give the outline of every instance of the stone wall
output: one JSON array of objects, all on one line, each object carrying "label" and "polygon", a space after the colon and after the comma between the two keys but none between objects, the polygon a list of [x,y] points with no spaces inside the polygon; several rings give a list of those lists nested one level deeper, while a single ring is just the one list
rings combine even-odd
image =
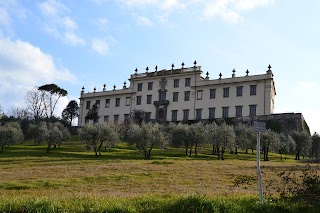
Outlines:
[{"label": "stone wall", "polygon": [[267,128],[277,132],[285,133],[289,133],[293,131],[298,131],[305,130],[309,132],[309,128],[302,114],[300,113],[280,113],[282,114],[278,114],[264,115],[251,117],[231,118],[230,122],[233,124],[242,123],[250,125],[252,125],[254,120],[255,121],[266,122],[266,126]]}]

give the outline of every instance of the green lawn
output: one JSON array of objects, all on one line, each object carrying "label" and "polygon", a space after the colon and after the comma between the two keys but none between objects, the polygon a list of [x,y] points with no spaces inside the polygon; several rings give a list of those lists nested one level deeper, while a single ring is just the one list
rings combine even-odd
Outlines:
[{"label": "green lawn", "polygon": [[[256,179],[256,168],[255,155],[240,153],[236,155],[227,153],[224,161],[218,160],[216,155],[210,155],[210,148],[201,150],[199,156],[186,157],[183,149],[152,150],[151,159],[145,160],[142,153],[140,153],[132,147],[128,147],[125,143],[121,143],[111,150],[102,152],[102,156],[95,157],[93,152],[87,152],[76,140],[65,144],[59,149],[52,149],[51,153],[47,155],[45,146],[35,146],[31,144],[19,145],[6,148],[0,155],[0,210],[6,208],[4,204],[21,205],[37,205],[55,208],[59,206],[67,211],[81,211],[86,212],[85,208],[81,210],[80,206],[85,205],[90,206],[90,201],[97,211],[109,208],[113,211],[118,208],[112,208],[118,206],[127,212],[141,212],[141,205],[136,203],[144,200],[151,203],[150,207],[157,209],[160,202],[164,202],[163,206],[172,206],[189,199],[195,199],[195,202],[208,202],[210,200],[220,204],[226,201],[216,199],[235,199],[244,202],[251,201],[254,207],[258,200],[258,195]],[[304,168],[306,164],[293,160],[293,156],[288,156],[287,160],[280,161],[280,155],[270,153],[270,162],[261,162],[264,185],[267,186],[269,182],[279,180],[278,174],[282,171],[294,171],[298,173]],[[235,180],[247,178],[251,181],[238,187],[234,186]],[[276,197],[278,193],[275,188],[269,187],[265,192]],[[70,209],[62,207],[69,204]],[[165,211],[159,209],[155,212]],[[190,212],[201,212],[200,210]],[[82,202],[78,206],[77,202]]]}]

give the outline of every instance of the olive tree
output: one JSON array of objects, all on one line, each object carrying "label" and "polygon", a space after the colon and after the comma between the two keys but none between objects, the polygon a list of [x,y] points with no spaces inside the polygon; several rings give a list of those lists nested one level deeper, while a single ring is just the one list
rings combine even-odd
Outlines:
[{"label": "olive tree", "polygon": [[315,132],[312,136],[312,140],[311,153],[311,157],[314,157],[315,159],[319,159],[320,155],[320,138],[319,134]]},{"label": "olive tree", "polygon": [[51,149],[51,146],[54,145],[61,143],[61,142],[63,139],[63,135],[61,131],[57,125],[55,124],[57,123],[48,123],[48,130],[46,135],[47,149],[47,153],[50,153]]},{"label": "olive tree", "polygon": [[[271,131],[273,130],[268,129],[268,130],[263,132],[261,135],[261,143],[262,149],[264,156],[264,161],[269,161],[269,157],[268,155],[269,151],[278,152],[280,145],[280,137],[278,133]],[[259,151],[261,150],[257,150],[257,152]]]},{"label": "olive tree", "polygon": [[185,147],[185,155],[188,155],[189,145],[190,147],[190,141],[188,138],[189,125],[180,123],[178,124],[170,123],[168,126],[169,140],[171,146],[175,148]]},{"label": "olive tree", "polygon": [[117,126],[113,124],[104,123],[102,124],[96,125],[90,124],[83,127],[79,130],[80,142],[82,142],[87,149],[90,150],[94,150],[95,154],[95,156],[101,155],[101,148],[104,144],[107,147],[113,146],[114,143],[119,140],[119,136]]},{"label": "olive tree", "polygon": [[232,152],[235,146],[235,132],[232,126],[226,125],[228,124],[223,123],[219,126],[213,123],[214,124],[211,124],[207,125],[207,129],[208,141],[212,143],[213,149],[213,153],[218,155],[218,159],[224,160],[224,155],[227,148]]},{"label": "olive tree", "polygon": [[0,126],[0,140],[1,152],[3,152],[4,146],[8,146],[17,144],[18,143],[23,141],[24,137],[24,136],[19,123],[17,122],[9,122],[2,126]]},{"label": "olive tree", "polygon": [[311,138],[309,133],[305,131],[295,131],[291,133],[291,136],[295,142],[296,146],[295,152],[296,152],[295,160],[300,160],[300,155],[306,155],[311,147]]},{"label": "olive tree", "polygon": [[219,142],[221,141],[219,137],[220,137],[219,130],[220,127],[215,123],[211,123],[211,124],[206,125],[207,139],[208,144],[211,144],[212,146],[212,155],[218,154],[217,152],[220,146],[219,147]]},{"label": "olive tree", "polygon": [[295,143],[290,135],[286,135],[282,133],[282,134],[279,135],[280,139],[279,147],[278,148],[278,152],[280,155],[280,160],[284,159],[283,158],[282,155],[284,154],[288,154],[292,152],[295,148]]},{"label": "olive tree", "polygon": [[48,131],[47,124],[45,122],[41,122],[37,124],[30,124],[29,126],[28,133],[29,135],[33,140],[35,144],[35,145],[39,145],[46,142],[46,136]]},{"label": "olive tree", "polygon": [[153,148],[164,148],[168,141],[168,139],[165,133],[163,128],[160,124],[156,123],[143,123],[139,126],[138,124],[130,124],[127,134],[128,134],[128,141],[130,145],[135,145],[137,149],[143,152],[146,159],[149,159],[151,156],[151,152]]},{"label": "olive tree", "polygon": [[198,149],[203,145],[206,143],[206,130],[204,126],[201,122],[199,122],[189,126],[189,130],[187,135],[187,139],[189,142],[190,147],[189,152],[189,156],[191,156],[193,147],[194,147],[195,156],[196,155],[198,155]]},{"label": "olive tree", "polygon": [[224,154],[226,149],[228,148],[232,153],[235,146],[235,132],[233,126],[228,125],[224,123],[220,126],[221,142],[221,160],[224,160]]},{"label": "olive tree", "polygon": [[251,149],[253,154],[253,150],[255,149],[256,141],[256,133],[252,127],[242,124],[238,124],[238,125],[234,127],[235,132],[236,136],[236,148],[235,152],[237,155],[237,149],[238,147],[242,149],[243,150],[245,150],[246,154],[248,153],[248,149]]}]

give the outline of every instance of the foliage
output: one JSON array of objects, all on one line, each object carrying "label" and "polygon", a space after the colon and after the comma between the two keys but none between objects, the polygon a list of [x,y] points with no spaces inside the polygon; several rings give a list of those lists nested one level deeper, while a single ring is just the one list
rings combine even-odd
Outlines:
[{"label": "foliage", "polygon": [[79,108],[78,104],[75,100],[71,100],[66,107],[62,112],[62,118],[70,122],[70,126],[72,126],[72,123],[73,119],[79,117]]},{"label": "foliage", "polygon": [[294,141],[296,145],[295,148],[296,146],[295,152],[296,150],[296,160],[300,160],[300,155],[307,155],[309,151],[311,144],[311,138],[309,133],[305,131],[299,131],[301,132],[295,131],[291,133],[291,136]]},{"label": "foliage", "polygon": [[279,150],[280,144],[280,137],[278,133],[274,132],[269,129],[268,130],[263,132],[261,135],[261,145],[264,156],[264,161],[269,161],[269,155],[268,157],[269,151],[273,152],[277,152]]},{"label": "foliage", "polygon": [[145,158],[148,159],[151,157],[151,153],[152,149],[156,147],[159,148],[165,148],[166,145],[168,140],[163,128],[160,124],[156,123],[143,123],[139,126],[138,124],[130,124],[128,131],[128,141],[130,145],[135,145],[138,150],[143,151]]},{"label": "foliage", "polygon": [[186,124],[179,123],[177,124],[173,123],[169,123],[167,132],[169,133],[169,142],[171,146],[172,147],[176,148],[185,147],[185,155],[188,155],[189,145],[190,147],[188,136],[189,126]]},{"label": "foliage", "polygon": [[104,124],[94,125],[90,124],[83,127],[79,130],[79,134],[80,140],[85,147],[89,150],[94,150],[95,152],[95,156],[100,155],[101,155],[101,148],[104,144],[107,147],[111,147],[115,145],[113,144],[119,140],[119,137],[118,128],[115,124],[103,123]]},{"label": "foliage", "polygon": [[140,110],[134,109],[132,115],[133,122],[137,124],[141,125],[144,120],[145,122],[146,113],[142,110]]},{"label": "foliage", "polygon": [[39,119],[44,117],[46,112],[47,107],[47,103],[42,92],[35,88],[26,93],[25,100],[27,104],[27,108],[30,113],[35,121],[38,121]]},{"label": "foliage", "polygon": [[28,133],[29,135],[33,140],[35,144],[35,145],[39,145],[45,142],[46,142],[46,136],[48,131],[47,124],[45,122],[41,122],[37,124],[30,124],[29,126]]},{"label": "foliage", "polygon": [[[236,136],[236,148],[240,147],[239,148],[246,151],[246,155],[248,153],[248,149],[252,149],[251,150],[255,149],[256,143],[256,133],[252,127],[242,124],[238,124],[238,125],[234,127],[235,132]],[[237,154],[237,149],[236,152]]]},{"label": "foliage", "polygon": [[57,123],[48,123],[48,130],[45,138],[48,146],[47,147],[47,153],[50,153],[51,149],[51,146],[54,145],[59,144],[63,139],[63,135],[59,128],[56,124]]},{"label": "foliage", "polygon": [[313,158],[318,159],[320,158],[320,138],[319,134],[315,132],[312,136],[312,140],[311,151],[311,157],[315,157]]},{"label": "foliage", "polygon": [[41,86],[37,89],[42,92],[42,97],[45,102],[49,104],[49,105],[50,106],[46,105],[46,109],[45,107],[47,117],[52,117],[56,106],[60,98],[68,95],[68,92],[62,88],[61,88],[55,84],[48,84]]},{"label": "foliage", "polygon": [[0,140],[1,152],[3,152],[4,146],[9,146],[14,145],[18,143],[23,141],[24,136],[19,123],[17,122],[9,122],[2,126],[0,126]]},{"label": "foliage", "polygon": [[98,107],[96,102],[95,104],[93,104],[92,108],[88,110],[87,114],[85,118],[90,120],[94,120],[92,121],[96,124],[98,121],[99,116],[98,111]]},{"label": "foliage", "polygon": [[[207,130],[206,132],[207,136],[207,141],[212,144],[213,148],[212,150],[212,154],[216,154],[218,155],[218,159],[224,160],[224,156],[226,149],[230,149],[229,150],[232,154],[235,147],[235,137],[236,135],[233,127],[225,123],[223,123],[219,126],[214,123],[213,123],[206,126]],[[220,152],[221,149],[221,154]]]}]

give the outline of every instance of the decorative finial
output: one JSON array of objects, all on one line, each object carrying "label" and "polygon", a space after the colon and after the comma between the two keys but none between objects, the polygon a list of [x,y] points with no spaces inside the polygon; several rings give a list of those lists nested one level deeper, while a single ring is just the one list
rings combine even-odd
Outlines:
[{"label": "decorative finial", "polygon": [[206,77],[209,77],[209,72],[207,70],[206,75]]},{"label": "decorative finial", "polygon": [[232,73],[232,76],[234,79],[235,75],[236,70],[234,68],[232,71],[233,75]]},{"label": "decorative finial", "polygon": [[94,92],[96,92],[96,87],[94,87]]},{"label": "decorative finial", "polygon": [[184,63],[183,61],[181,65],[182,67],[183,70],[185,64]]},{"label": "decorative finial", "polygon": [[146,72],[147,74],[149,69],[147,65],[146,70]]},{"label": "decorative finial", "polygon": [[104,84],[103,87],[103,91],[106,91],[106,84]]},{"label": "decorative finial", "polygon": [[113,88],[114,91],[116,89],[116,85],[114,85]]},{"label": "decorative finial", "polygon": [[136,67],[135,72],[136,75],[138,71],[138,70]]},{"label": "decorative finial", "polygon": [[82,90],[83,93],[85,89],[85,88],[83,85]]},{"label": "decorative finial", "polygon": [[173,71],[174,68],[174,64],[171,65]]},{"label": "decorative finial", "polygon": [[271,71],[271,67],[272,68],[270,64],[269,64],[268,68],[269,70],[267,71]]},{"label": "decorative finial", "polygon": [[155,70],[157,73],[158,67],[158,66],[156,65]]},{"label": "decorative finial", "polygon": [[220,71],[219,78],[220,80],[222,76],[221,72]]},{"label": "decorative finial", "polygon": [[123,85],[123,89],[126,89],[126,82],[125,80],[123,84],[125,85]]},{"label": "decorative finial", "polygon": [[249,70],[247,68],[246,75],[247,77],[249,74]]},{"label": "decorative finial", "polygon": [[195,59],[194,64],[195,67],[197,65],[197,61]]}]

